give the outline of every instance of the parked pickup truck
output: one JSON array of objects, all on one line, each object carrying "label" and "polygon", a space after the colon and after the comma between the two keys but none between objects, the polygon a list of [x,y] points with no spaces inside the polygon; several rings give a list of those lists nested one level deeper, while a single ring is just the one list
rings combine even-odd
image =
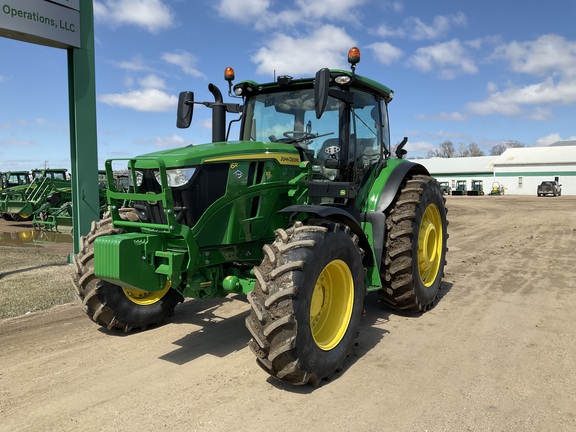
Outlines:
[{"label": "parked pickup truck", "polygon": [[560,196],[561,194],[561,185],[554,181],[543,181],[537,188],[537,196],[547,196],[545,195]]}]

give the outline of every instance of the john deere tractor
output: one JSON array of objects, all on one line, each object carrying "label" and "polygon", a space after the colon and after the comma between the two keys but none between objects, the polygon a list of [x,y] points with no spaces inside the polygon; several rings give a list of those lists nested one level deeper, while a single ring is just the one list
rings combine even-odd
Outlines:
[{"label": "john deere tractor", "polygon": [[[74,286],[87,316],[103,327],[128,331],[160,324],[184,298],[204,299],[245,293],[251,309],[245,323],[252,336],[249,345],[259,365],[271,376],[296,385],[316,385],[342,367],[357,338],[367,291],[378,291],[383,302],[397,310],[421,312],[431,308],[441,288],[448,235],[445,202],[440,187],[423,166],[404,159],[406,137],[391,155],[387,108],[394,94],[388,87],[354,73],[360,54],[356,47],[349,52],[350,70],[320,69],[313,78],[294,79],[287,75],[265,84],[248,81],[233,84],[234,71],[227,67],[228,94],[239,103],[223,103],[222,92],[209,83],[214,102],[195,102],[193,92],[180,93],[176,126],[189,127],[196,103],[212,109],[212,142],[143,155],[125,160],[107,160],[109,216],[94,222],[75,259]],[[117,165],[130,172],[130,189],[115,188],[114,175]],[[239,141],[228,140],[227,113],[239,116]],[[124,208],[116,203],[131,203]]]}]

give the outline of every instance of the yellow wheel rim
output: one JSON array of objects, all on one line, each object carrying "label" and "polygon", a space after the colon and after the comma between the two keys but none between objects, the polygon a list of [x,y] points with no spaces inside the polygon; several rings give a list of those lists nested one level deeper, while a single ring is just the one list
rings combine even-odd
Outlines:
[{"label": "yellow wheel rim", "polygon": [[443,231],[442,220],[439,209],[436,205],[432,204],[426,208],[421,222],[418,239],[418,268],[421,281],[425,287],[431,286],[437,277],[441,262],[443,246]]},{"label": "yellow wheel rim", "polygon": [[171,282],[172,281],[168,280],[165,286],[162,290],[149,292],[147,291],[122,287],[122,289],[127,298],[133,302],[138,305],[145,306],[153,304],[160,300],[167,293],[171,286]]},{"label": "yellow wheel rim", "polygon": [[310,325],[313,338],[319,348],[325,351],[331,350],[338,345],[344,336],[349,325],[352,314],[354,299],[354,284],[352,274],[347,264],[341,260],[334,260],[325,267],[316,282],[312,296],[310,308]]}]

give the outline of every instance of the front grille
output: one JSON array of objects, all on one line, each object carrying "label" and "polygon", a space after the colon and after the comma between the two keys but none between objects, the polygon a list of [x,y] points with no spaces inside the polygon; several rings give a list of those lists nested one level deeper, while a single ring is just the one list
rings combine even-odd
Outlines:
[{"label": "front grille", "polygon": [[[174,214],[178,222],[191,227],[194,226],[210,205],[223,196],[226,192],[227,181],[229,168],[228,164],[211,164],[198,167],[191,180],[185,186],[172,188],[172,193],[174,200]],[[162,202],[152,203],[145,201],[136,201],[133,206],[138,212],[140,220],[145,223],[166,224],[167,222]],[[143,182],[138,188],[138,193],[161,193],[161,187],[156,180],[152,170],[146,170],[143,174]]]}]

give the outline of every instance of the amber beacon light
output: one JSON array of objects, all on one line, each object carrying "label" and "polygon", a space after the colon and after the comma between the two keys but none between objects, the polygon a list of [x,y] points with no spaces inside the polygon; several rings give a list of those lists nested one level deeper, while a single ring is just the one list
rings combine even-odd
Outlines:
[{"label": "amber beacon light", "polygon": [[348,55],[348,61],[352,66],[354,68],[356,64],[360,62],[360,52],[359,48],[355,47],[353,47],[349,50]]},{"label": "amber beacon light", "polygon": [[230,82],[234,80],[235,78],[235,73],[233,68],[231,67],[227,67],[224,72],[224,77],[226,81]]}]

